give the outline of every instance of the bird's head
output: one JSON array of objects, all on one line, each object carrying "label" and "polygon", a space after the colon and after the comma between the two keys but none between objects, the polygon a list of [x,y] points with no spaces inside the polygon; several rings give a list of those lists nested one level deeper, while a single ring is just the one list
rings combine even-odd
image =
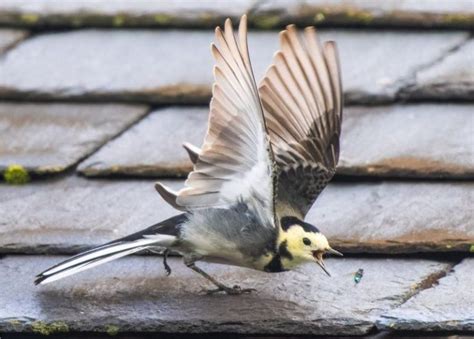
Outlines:
[{"label": "bird's head", "polygon": [[284,269],[290,269],[303,263],[312,262],[316,263],[323,269],[326,274],[330,275],[324,263],[323,258],[324,254],[328,253],[341,256],[341,253],[331,248],[326,237],[314,226],[295,217],[283,217],[281,220],[281,231],[279,237],[279,249],[282,260],[282,265]]}]

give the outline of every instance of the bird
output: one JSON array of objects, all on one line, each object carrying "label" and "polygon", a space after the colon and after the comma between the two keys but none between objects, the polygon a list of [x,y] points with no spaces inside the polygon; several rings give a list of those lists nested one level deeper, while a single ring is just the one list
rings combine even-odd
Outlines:
[{"label": "bird", "polygon": [[292,24],[279,33],[280,48],[274,55],[272,61],[258,87],[255,80],[247,43],[247,17],[243,14],[236,33],[230,19],[226,20],[223,28],[215,28],[215,43],[211,43],[211,52],[215,62],[213,70],[214,80],[208,120],[208,128],[201,148],[188,143],[183,144],[194,166],[180,190],[175,191],[158,181],[154,186],[162,198],[181,213],[145,229],[69,258],[37,275],[35,284],[45,284],[131,254],[148,250],[156,252],[164,248],[164,264],[168,274],[172,271],[166,261],[169,251],[181,254],[185,265],[205,278],[216,287],[208,293],[222,292],[232,295],[252,292],[253,288],[243,288],[238,285],[228,286],[208,274],[197,264],[201,261],[243,267],[270,273],[289,271],[305,263],[316,263],[330,276],[323,259],[324,254],[343,255],[330,246],[327,239],[316,226],[304,221],[307,212],[335,174],[339,156],[343,103],[341,74],[337,46],[334,41],[320,42],[315,27],[307,27],[301,32]]}]

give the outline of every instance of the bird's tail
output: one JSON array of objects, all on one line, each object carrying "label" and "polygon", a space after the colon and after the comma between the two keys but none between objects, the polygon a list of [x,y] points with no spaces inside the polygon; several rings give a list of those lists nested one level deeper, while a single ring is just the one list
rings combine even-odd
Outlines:
[{"label": "bird's tail", "polygon": [[[184,219],[184,215],[179,215],[152,226],[142,231],[106,244],[85,252],[81,253],[66,260],[44,271],[36,276],[35,284],[46,284],[94,267],[111,261],[152,247],[169,247],[176,241],[179,231],[179,225]],[[165,232],[160,233],[161,229]]]}]

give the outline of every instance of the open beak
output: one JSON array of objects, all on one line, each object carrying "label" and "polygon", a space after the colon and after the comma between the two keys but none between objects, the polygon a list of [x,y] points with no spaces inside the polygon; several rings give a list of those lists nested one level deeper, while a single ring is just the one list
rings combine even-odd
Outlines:
[{"label": "open beak", "polygon": [[314,252],[313,255],[317,264],[319,265],[328,276],[331,276],[324,263],[323,258],[323,252],[321,251],[317,251],[319,252]]},{"label": "open beak", "polygon": [[331,276],[324,263],[323,259],[323,255],[324,253],[328,253],[339,256],[343,256],[344,255],[340,252],[329,247],[329,248],[324,251],[317,251],[313,252],[313,258],[314,256],[316,262],[323,270],[328,276]]}]

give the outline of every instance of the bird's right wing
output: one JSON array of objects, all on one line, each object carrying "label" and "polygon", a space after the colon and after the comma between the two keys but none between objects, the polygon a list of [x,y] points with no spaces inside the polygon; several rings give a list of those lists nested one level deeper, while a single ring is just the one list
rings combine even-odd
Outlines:
[{"label": "bird's right wing", "polygon": [[281,50],[275,54],[273,61],[260,85],[260,93],[271,143],[279,170],[276,209],[278,214],[291,215],[303,218],[319,194],[334,175],[339,156],[339,139],[341,131],[342,113],[342,89],[336,43],[327,41],[324,46],[320,46],[314,27],[306,27],[302,40],[294,26],[290,25],[280,35]]},{"label": "bird's right wing", "polygon": [[188,147],[195,166],[185,182],[185,188],[176,193],[158,183],[155,187],[164,199],[178,209],[185,210],[213,207],[226,207],[239,203],[245,203],[255,216],[259,218],[263,225],[273,225],[273,159],[265,127],[264,117],[248,54],[246,16],[242,16],[237,42],[229,18],[225,23],[225,30],[216,27],[216,38],[219,48],[212,44],[211,49],[217,64],[214,69],[215,82],[213,86],[213,95],[210,105],[210,112],[208,130],[201,150],[194,150]]}]

